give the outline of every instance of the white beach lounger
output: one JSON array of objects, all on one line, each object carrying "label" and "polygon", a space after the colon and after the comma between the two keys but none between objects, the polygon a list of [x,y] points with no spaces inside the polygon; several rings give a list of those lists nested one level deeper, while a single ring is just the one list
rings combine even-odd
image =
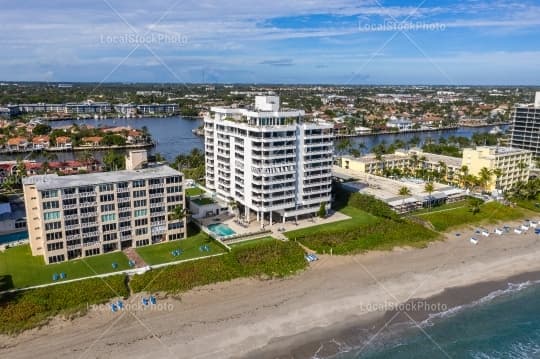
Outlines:
[{"label": "white beach lounger", "polygon": [[479,244],[478,243],[478,240],[474,238],[471,237],[470,240],[471,243],[475,245]]},{"label": "white beach lounger", "polygon": [[515,230],[514,228],[514,232],[517,234],[522,234],[522,231],[521,230],[516,228]]},{"label": "white beach lounger", "polygon": [[485,236],[486,237],[490,236],[489,235],[489,232],[485,230],[484,229],[481,233],[481,235]]},{"label": "white beach lounger", "polygon": [[525,231],[526,231],[530,228],[529,227],[525,225],[521,225],[521,229]]},{"label": "white beach lounger", "polygon": [[498,235],[502,235],[503,234],[503,230],[498,228],[496,228],[494,232],[494,233]]}]

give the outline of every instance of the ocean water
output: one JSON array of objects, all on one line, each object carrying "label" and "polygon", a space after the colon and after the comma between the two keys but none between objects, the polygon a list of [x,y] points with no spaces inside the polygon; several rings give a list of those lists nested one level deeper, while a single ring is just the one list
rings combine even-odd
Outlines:
[{"label": "ocean water", "polygon": [[364,359],[395,358],[399,359],[436,358],[468,358],[479,359],[502,358],[540,358],[540,284],[528,282],[517,285],[510,283],[507,289],[494,292],[489,295],[471,304],[452,309],[434,316],[419,324],[420,328],[413,323],[401,324],[394,328],[386,329],[376,336],[371,335],[360,347],[352,348],[343,345],[343,352],[331,358],[336,359]]}]

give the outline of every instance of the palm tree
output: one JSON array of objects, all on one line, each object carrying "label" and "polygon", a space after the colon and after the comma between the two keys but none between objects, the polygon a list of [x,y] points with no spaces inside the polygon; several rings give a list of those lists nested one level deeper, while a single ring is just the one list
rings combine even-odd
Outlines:
[{"label": "palm tree", "polygon": [[170,221],[180,220],[184,219],[187,215],[188,214],[187,210],[182,207],[184,206],[179,205],[175,207],[174,208],[168,215]]},{"label": "palm tree", "polygon": [[411,192],[409,188],[405,186],[404,186],[399,189],[398,194],[401,196],[410,196],[411,194]]},{"label": "palm tree", "polygon": [[439,161],[438,166],[439,164],[438,170],[440,178],[445,180],[446,182],[447,178],[447,166],[445,162],[443,161]]},{"label": "palm tree", "polygon": [[484,191],[487,190],[487,187],[491,180],[492,176],[492,171],[486,167],[482,167],[479,172],[479,178],[478,176],[480,186],[481,186]]},{"label": "palm tree", "polygon": [[465,179],[467,178],[468,174],[469,171],[468,166],[464,165],[460,168],[460,173],[459,178],[460,176],[460,182],[462,186],[466,187],[465,184]]},{"label": "palm tree", "polygon": [[428,201],[429,199],[428,205],[430,209],[431,207],[431,195],[435,189],[433,182],[427,182],[424,187],[424,191],[428,193]]},{"label": "palm tree", "polygon": [[498,182],[503,173],[503,171],[499,168],[495,168],[492,172],[495,177],[495,186],[496,188],[499,187],[499,183]]}]

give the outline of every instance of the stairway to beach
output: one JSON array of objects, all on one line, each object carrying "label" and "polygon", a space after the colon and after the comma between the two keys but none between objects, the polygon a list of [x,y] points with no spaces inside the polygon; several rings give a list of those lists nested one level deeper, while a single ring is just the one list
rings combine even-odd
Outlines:
[{"label": "stairway to beach", "polygon": [[129,260],[132,260],[135,264],[135,268],[139,268],[143,267],[147,265],[144,260],[140,257],[134,248],[128,248],[122,251],[127,256]]}]

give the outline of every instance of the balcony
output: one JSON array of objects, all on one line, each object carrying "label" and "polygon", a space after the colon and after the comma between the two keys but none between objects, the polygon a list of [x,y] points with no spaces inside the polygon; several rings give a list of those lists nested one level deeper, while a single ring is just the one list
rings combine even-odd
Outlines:
[{"label": "balcony", "polygon": [[130,191],[130,188],[128,187],[124,187],[126,188],[117,188],[116,191],[118,193],[125,193]]},{"label": "balcony", "polygon": [[79,234],[73,234],[75,235],[70,235],[66,236],[66,240],[73,240],[80,239],[81,237],[81,235]]},{"label": "balcony", "polygon": [[164,203],[162,202],[158,202],[160,203],[150,203],[150,208],[154,208],[163,207],[164,205]]},{"label": "balcony", "polygon": [[78,205],[76,204],[71,204],[69,205],[63,205],[63,209],[66,210],[78,208]]},{"label": "balcony", "polygon": [[82,224],[80,225],[82,228],[93,227],[97,225],[97,224],[95,221],[93,222],[80,223]]},{"label": "balcony", "polygon": [[79,197],[83,197],[96,196],[96,192],[94,191],[90,191],[92,192],[81,192],[79,193]]},{"label": "balcony", "polygon": [[117,202],[120,203],[130,202],[131,200],[131,198],[130,197],[127,197],[123,198],[117,198]]},{"label": "balcony", "polygon": [[65,215],[64,218],[66,220],[70,220],[79,218],[79,215],[78,214],[75,214],[71,215]]},{"label": "balcony", "polygon": [[83,243],[83,246],[86,247],[97,245],[100,245],[101,243],[102,242],[98,240],[96,241],[95,241]]},{"label": "balcony", "polygon": [[86,213],[81,213],[80,216],[81,218],[85,218],[92,217],[97,215],[97,212],[84,212]]},{"label": "balcony", "polygon": [[71,250],[78,249],[82,248],[82,244],[77,244],[73,245],[69,245],[67,246],[67,250]]},{"label": "balcony", "polygon": [[148,189],[162,188],[164,187],[164,183],[159,183],[155,184],[152,184],[148,186],[150,188]]},{"label": "balcony", "polygon": [[94,236],[98,236],[100,235],[99,231],[93,231],[95,232],[91,232],[83,233],[82,236],[84,238],[92,237]]},{"label": "balcony", "polygon": [[152,198],[157,198],[164,197],[164,193],[153,193],[155,194],[150,194],[149,197]]},{"label": "balcony", "polygon": [[132,240],[133,237],[130,235],[126,235],[128,236],[120,236],[120,241]]},{"label": "balcony", "polygon": [[71,225],[65,226],[65,229],[68,230],[78,229],[81,226],[78,224],[73,224],[75,225]]},{"label": "balcony", "polygon": [[83,208],[96,206],[97,204],[97,202],[83,202],[81,203],[80,203],[79,207]]},{"label": "balcony", "polygon": [[62,194],[62,198],[65,199],[72,199],[80,197],[78,193],[73,193],[71,194]]}]

